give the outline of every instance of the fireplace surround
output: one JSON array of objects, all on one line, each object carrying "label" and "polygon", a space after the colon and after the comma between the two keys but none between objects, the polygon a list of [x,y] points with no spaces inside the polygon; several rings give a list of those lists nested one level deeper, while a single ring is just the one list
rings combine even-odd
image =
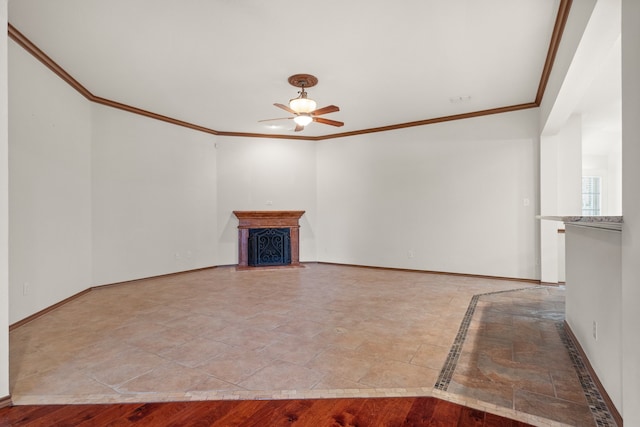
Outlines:
[{"label": "fireplace surround", "polygon": [[[259,268],[290,268],[302,267],[299,261],[299,219],[306,211],[232,211],[239,221],[238,230],[238,263],[237,268],[241,270]],[[269,246],[265,251],[261,251],[256,245]],[[267,243],[258,243],[259,239]],[[255,256],[259,258],[257,262]]]}]

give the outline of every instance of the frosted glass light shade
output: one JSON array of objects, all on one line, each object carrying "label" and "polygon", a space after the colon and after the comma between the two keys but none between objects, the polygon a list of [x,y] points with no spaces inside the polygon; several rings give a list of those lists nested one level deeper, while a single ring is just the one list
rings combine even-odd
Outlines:
[{"label": "frosted glass light shade", "polygon": [[297,116],[293,119],[295,123],[301,126],[305,126],[312,122],[312,117],[308,115],[304,114]]},{"label": "frosted glass light shade", "polygon": [[289,105],[290,108],[298,113],[310,113],[316,109],[316,102],[312,99],[304,97],[295,98],[290,100]]}]

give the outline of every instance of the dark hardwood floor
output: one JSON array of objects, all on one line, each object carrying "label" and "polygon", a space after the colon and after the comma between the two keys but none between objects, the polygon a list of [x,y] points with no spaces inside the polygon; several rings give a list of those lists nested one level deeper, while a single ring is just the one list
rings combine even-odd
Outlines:
[{"label": "dark hardwood floor", "polygon": [[0,426],[125,426],[129,425],[146,426],[252,426],[259,427],[286,426],[360,426],[423,426],[524,427],[530,424],[511,420],[430,397],[413,398],[354,398],[332,399],[226,401],[211,401],[123,404],[61,405],[32,405],[7,407],[0,410]]}]

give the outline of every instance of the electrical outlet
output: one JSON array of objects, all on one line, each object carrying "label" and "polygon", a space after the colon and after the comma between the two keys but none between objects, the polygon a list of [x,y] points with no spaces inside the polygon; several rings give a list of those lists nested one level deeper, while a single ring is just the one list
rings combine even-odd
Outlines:
[{"label": "electrical outlet", "polygon": [[28,282],[24,282],[23,287],[23,295],[25,296],[30,294],[31,292],[31,284]]},{"label": "electrical outlet", "polygon": [[414,258],[415,256],[415,252],[413,250],[409,250],[408,253],[408,258]]},{"label": "electrical outlet", "polygon": [[594,320],[593,323],[592,332],[594,340],[597,341],[598,339],[597,323],[598,322]]}]

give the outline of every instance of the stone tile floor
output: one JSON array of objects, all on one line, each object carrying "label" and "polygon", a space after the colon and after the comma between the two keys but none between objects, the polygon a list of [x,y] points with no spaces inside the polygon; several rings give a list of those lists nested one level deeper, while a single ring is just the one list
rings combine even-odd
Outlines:
[{"label": "stone tile floor", "polygon": [[472,299],[447,361],[436,384],[437,389],[486,401],[524,413],[533,414],[570,425],[585,426],[609,426],[615,423],[580,358],[575,346],[569,339],[564,328],[564,288],[537,287],[510,291],[495,292],[476,296]]},{"label": "stone tile floor", "polygon": [[537,425],[596,425],[596,418],[605,422],[597,425],[614,425],[606,408],[591,410],[586,395],[591,387],[583,382],[563,332],[564,290],[513,281],[307,263],[306,268],[241,271],[224,267],[137,281],[96,289],[29,323],[10,331],[10,378],[14,404],[124,402],[211,399],[271,399],[317,397],[434,396]]}]

